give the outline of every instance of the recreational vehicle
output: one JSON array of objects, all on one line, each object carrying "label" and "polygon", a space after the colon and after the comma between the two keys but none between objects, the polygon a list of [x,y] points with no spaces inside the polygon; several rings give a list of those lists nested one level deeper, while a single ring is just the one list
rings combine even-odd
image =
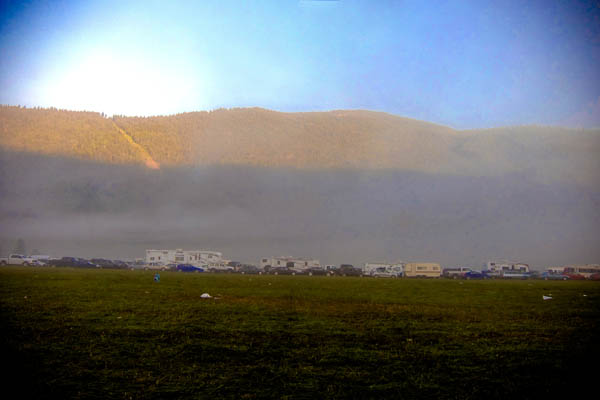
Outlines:
[{"label": "recreational vehicle", "polygon": [[150,249],[146,251],[146,262],[148,265],[153,264],[169,265],[170,264],[189,264],[200,267],[211,265],[219,265],[222,261],[222,253],[214,251],[202,250],[185,250],[181,249],[169,250],[160,250]]},{"label": "recreational vehicle", "polygon": [[440,278],[442,269],[440,264],[436,263],[411,262],[404,264],[404,277],[417,277],[436,278]]},{"label": "recreational vehicle", "polygon": [[485,273],[490,277],[494,277],[498,278],[502,277],[509,278],[523,278],[529,276],[529,265],[524,263],[518,263],[507,261],[489,261],[486,265]]},{"label": "recreational vehicle", "polygon": [[390,264],[392,263],[365,263],[363,270],[364,275],[368,276],[377,277],[402,277],[404,269],[402,263]]},{"label": "recreational vehicle", "polygon": [[568,276],[571,279],[588,279],[594,274],[600,273],[600,264],[588,264],[586,265],[569,265],[564,267],[564,275]]},{"label": "recreational vehicle", "polygon": [[281,270],[285,268],[289,270],[294,273],[302,273],[309,269],[316,268],[320,268],[320,261],[316,259],[304,258],[300,258],[288,256],[280,256],[276,257],[264,258],[260,260],[260,267],[266,270],[273,269],[277,268]]}]

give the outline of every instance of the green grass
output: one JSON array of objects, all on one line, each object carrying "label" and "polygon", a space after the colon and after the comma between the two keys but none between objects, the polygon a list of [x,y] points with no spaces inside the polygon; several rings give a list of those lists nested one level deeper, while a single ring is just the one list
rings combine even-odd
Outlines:
[{"label": "green grass", "polygon": [[[560,393],[576,394],[593,385],[594,370],[585,365],[597,363],[600,352],[600,284],[596,282],[410,280],[326,277],[221,275],[161,272],[161,283],[152,282],[153,272],[4,267],[0,269],[0,315],[4,364],[12,370],[4,379],[24,397],[47,398],[149,399],[186,398],[278,398],[301,399],[324,398],[400,398],[455,399],[554,398]],[[200,299],[205,291],[218,298]],[[553,300],[542,301],[542,295],[553,294]]]}]

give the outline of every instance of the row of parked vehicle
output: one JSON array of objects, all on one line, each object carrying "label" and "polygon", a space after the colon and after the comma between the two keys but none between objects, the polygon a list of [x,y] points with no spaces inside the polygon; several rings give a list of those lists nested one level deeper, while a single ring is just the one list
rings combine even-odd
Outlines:
[{"label": "row of parked vehicle", "polygon": [[469,268],[448,268],[443,271],[442,276],[446,278],[455,279],[464,279],[468,280],[475,279],[532,279],[555,280],[596,280],[600,280],[600,272],[583,275],[579,273],[544,271],[531,271],[527,272],[521,271],[510,271],[494,272],[485,270],[481,271],[473,270]]},{"label": "row of parked vehicle", "polygon": [[[283,275],[371,276],[403,277],[402,273],[393,273],[383,274],[379,272],[368,274],[362,269],[349,264],[342,264],[338,266],[313,267],[300,270],[284,266],[273,267],[269,266],[262,268],[253,265],[232,261],[225,264],[218,264],[199,266],[188,264],[174,264],[146,263],[142,260],[131,261],[113,260],[101,258],[86,259],[77,257],[71,257],[53,258],[41,255],[26,256],[19,254],[11,254],[7,257],[0,258],[0,265],[49,266],[63,267],[144,270],[158,270],[165,271],[225,273],[258,274]],[[546,271],[542,272],[534,271],[480,271],[465,267],[443,269],[441,276],[450,279],[532,279],[555,280],[600,280],[600,273],[587,269],[585,274],[579,273],[582,271],[567,268],[564,272]]]},{"label": "row of parked vehicle", "polygon": [[141,260],[135,261],[127,261],[98,258],[86,259],[78,257],[72,257],[52,258],[48,256],[27,256],[16,254],[12,254],[8,257],[0,259],[0,265],[48,266],[84,268],[94,268],[144,270],[195,272],[258,274],[285,275],[325,275],[358,276],[364,275],[362,270],[349,264],[343,264],[338,267],[328,266],[324,268],[309,268],[301,271],[286,267],[269,267],[261,268],[254,265],[232,261],[225,264],[220,264],[197,266],[190,264],[176,264],[146,263]]},{"label": "row of parked vehicle", "polygon": [[58,266],[67,267],[90,268],[102,268],[125,269],[130,269],[134,267],[134,263],[117,260],[112,260],[100,258],[87,259],[76,257],[71,257],[53,258],[49,256],[41,255],[37,255],[27,256],[19,254],[11,254],[7,257],[0,258],[0,265],[12,265],[35,266]]}]

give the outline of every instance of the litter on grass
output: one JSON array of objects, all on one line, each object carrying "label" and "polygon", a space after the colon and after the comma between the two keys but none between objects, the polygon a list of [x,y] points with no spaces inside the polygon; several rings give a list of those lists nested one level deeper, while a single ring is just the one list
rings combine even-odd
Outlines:
[{"label": "litter on grass", "polygon": [[543,300],[549,300],[553,298],[551,296],[547,296],[543,295],[542,298],[543,296]]},{"label": "litter on grass", "polygon": [[204,293],[199,297],[204,298],[212,298],[212,296],[211,295],[207,293]]}]

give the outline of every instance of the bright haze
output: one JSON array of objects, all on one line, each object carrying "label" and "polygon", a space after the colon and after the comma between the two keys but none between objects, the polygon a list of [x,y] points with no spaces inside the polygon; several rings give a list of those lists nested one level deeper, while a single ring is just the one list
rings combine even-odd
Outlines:
[{"label": "bright haze", "polygon": [[0,22],[0,247],[7,254],[21,237],[28,249],[56,256],[140,258],[149,247],[221,250],[227,258],[253,263],[266,256],[285,255],[319,258],[323,264],[362,263],[369,261],[428,261],[477,267],[494,258],[529,263],[535,268],[572,263],[600,262],[600,7],[599,2],[531,1],[381,2],[368,1],[44,1],[2,2]]},{"label": "bright haze", "polygon": [[2,1],[0,35],[0,104],[52,107],[127,115],[157,115],[235,107],[260,107],[282,111],[313,111],[337,109],[367,109],[387,112],[464,129],[527,124],[586,126],[600,126],[600,9],[597,1],[433,1],[167,1],[35,1]]}]

